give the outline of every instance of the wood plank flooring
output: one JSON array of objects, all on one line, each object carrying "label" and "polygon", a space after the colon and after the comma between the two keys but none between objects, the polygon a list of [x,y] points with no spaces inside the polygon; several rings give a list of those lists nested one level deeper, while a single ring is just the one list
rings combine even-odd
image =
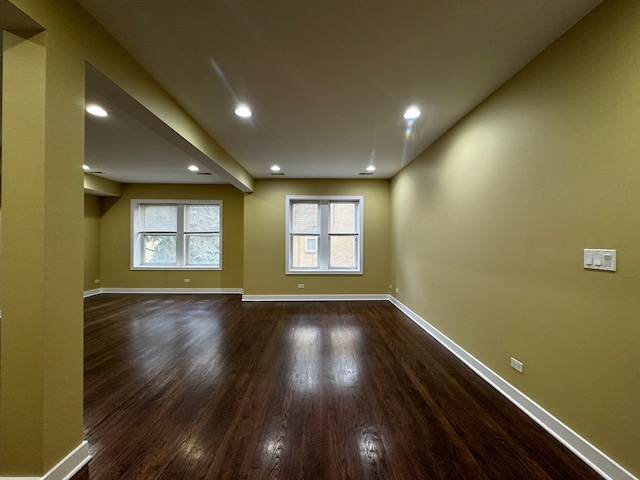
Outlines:
[{"label": "wood plank flooring", "polygon": [[242,303],[238,295],[124,295],[108,294],[85,299],[85,435],[94,459],[89,463],[90,480],[141,479],[287,479],[397,479],[481,479],[488,480],[599,479],[596,474],[413,323],[388,302],[295,302]]}]

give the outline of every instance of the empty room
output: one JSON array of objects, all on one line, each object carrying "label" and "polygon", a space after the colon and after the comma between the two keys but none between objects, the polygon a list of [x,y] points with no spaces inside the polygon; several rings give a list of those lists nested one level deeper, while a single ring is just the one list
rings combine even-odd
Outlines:
[{"label": "empty room", "polygon": [[640,475],[640,299],[640,254],[633,249],[640,232],[640,141],[640,4],[631,0],[488,0],[380,2],[178,2],[166,0],[0,0],[2,28],[2,139],[0,183],[0,480],[227,479],[638,479]]}]

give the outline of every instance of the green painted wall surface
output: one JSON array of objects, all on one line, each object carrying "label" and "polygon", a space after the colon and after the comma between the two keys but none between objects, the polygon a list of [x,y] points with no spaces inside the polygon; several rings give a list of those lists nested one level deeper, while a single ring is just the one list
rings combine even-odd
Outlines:
[{"label": "green painted wall surface", "polygon": [[[1,156],[0,158],[0,240],[1,242],[2,234],[2,210],[1,212],[2,204],[1,200],[2,194],[2,187],[1,166]],[[2,296],[1,283],[0,281],[0,301],[2,300]],[[2,306],[0,302],[0,312]],[[1,251],[1,243],[0,245],[0,253]],[[1,149],[0,151],[0,157],[1,155]],[[0,263],[1,261],[1,256],[0,258]]]},{"label": "green painted wall surface", "polygon": [[82,442],[83,326],[82,322],[83,228],[82,170],[84,141],[83,131],[84,61],[67,53],[71,39],[62,31],[41,33],[26,39],[5,32],[3,37],[2,168],[3,221],[0,278],[2,285],[1,387],[2,407],[0,411],[0,475],[30,477],[44,474]]},{"label": "green painted wall surface", "polygon": [[108,196],[120,196],[121,194],[122,187],[120,183],[109,180],[105,178],[90,174],[84,173],[84,190],[86,195],[88,193],[93,195]]},{"label": "green painted wall surface", "polygon": [[[101,202],[102,213],[100,227],[100,272],[102,276],[101,287],[109,288],[242,288],[243,276],[243,193],[229,185],[136,185],[124,184],[122,188],[122,198],[102,197]],[[170,270],[153,271],[143,270],[131,270],[130,254],[131,250],[130,239],[131,222],[130,211],[132,199],[170,199],[223,200],[223,247],[223,267],[222,271]],[[188,284],[184,282],[185,277],[191,280]]]},{"label": "green painted wall surface", "polygon": [[[400,288],[399,300],[634,474],[640,475],[640,410],[636,407],[640,396],[640,297],[637,293],[640,277],[640,218],[636,212],[640,201],[640,93],[640,3],[628,0],[604,2],[394,178],[391,187],[392,219],[392,284]],[[583,248],[618,248],[618,271],[614,273],[583,270]],[[524,362],[524,375],[508,367],[510,355]]]},{"label": "green painted wall surface", "polygon": [[[387,253],[389,249],[389,180],[255,180],[253,193],[245,196],[245,219],[244,256],[245,265],[244,284],[244,293],[249,295],[338,294],[388,294],[389,261]],[[364,199],[364,215],[363,254],[364,266],[362,275],[285,275],[285,200],[287,195],[362,195]],[[304,290],[298,289],[298,283],[305,283]]]},{"label": "green painted wall surface", "polygon": [[92,290],[100,287],[100,284],[96,284],[95,280],[100,280],[100,197],[86,194],[84,196],[84,291]]}]

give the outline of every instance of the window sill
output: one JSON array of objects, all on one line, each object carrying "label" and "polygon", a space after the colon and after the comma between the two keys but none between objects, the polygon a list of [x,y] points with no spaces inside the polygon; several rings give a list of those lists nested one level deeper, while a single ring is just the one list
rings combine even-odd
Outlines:
[{"label": "window sill", "polygon": [[223,269],[220,267],[206,266],[186,266],[163,265],[159,266],[131,266],[130,270],[134,271],[135,270],[154,271],[152,270],[161,271],[171,270],[180,271],[192,271],[197,270],[216,271],[220,271]]},{"label": "window sill", "polygon": [[360,270],[287,270],[285,275],[363,275],[363,272]]}]

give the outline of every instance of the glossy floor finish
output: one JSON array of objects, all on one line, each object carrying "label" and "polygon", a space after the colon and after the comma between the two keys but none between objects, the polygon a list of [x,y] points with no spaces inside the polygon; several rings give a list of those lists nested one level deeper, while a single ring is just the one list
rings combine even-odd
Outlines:
[{"label": "glossy floor finish", "polygon": [[398,479],[483,479],[487,480],[594,479],[600,478],[388,302],[340,302],[242,303],[238,295],[110,295],[90,297],[85,302],[85,437],[91,448],[90,479],[235,479]]}]

